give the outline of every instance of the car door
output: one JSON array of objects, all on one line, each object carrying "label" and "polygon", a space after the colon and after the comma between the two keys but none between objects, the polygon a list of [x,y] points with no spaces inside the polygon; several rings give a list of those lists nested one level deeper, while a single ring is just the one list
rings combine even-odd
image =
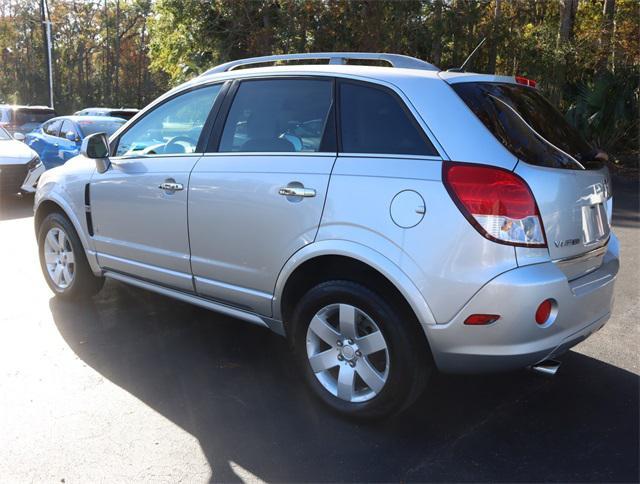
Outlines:
[{"label": "car door", "polygon": [[187,190],[190,172],[201,154],[203,143],[203,128],[208,119],[221,88],[221,83],[197,88],[177,94],[153,108],[112,142],[111,167],[104,173],[95,172],[90,185],[90,206],[93,225],[95,246],[99,263],[104,268],[186,291],[193,291],[187,224]]},{"label": "car door", "polygon": [[27,134],[26,139],[27,144],[38,153],[41,160],[47,169],[52,168],[61,164],[60,160],[58,156],[59,136],[63,121],[62,119],[55,119],[43,124],[41,128],[31,133]]},{"label": "car door", "polygon": [[59,157],[62,163],[75,156],[79,153],[81,138],[77,127],[74,122],[68,119],[65,119],[60,130],[60,135],[58,145]]},{"label": "car door", "polygon": [[271,300],[278,273],[288,258],[298,250],[314,240],[321,217],[330,175],[336,156],[333,99],[333,78],[267,78],[236,81],[225,101],[225,107],[218,119],[209,149],[198,162],[192,173],[189,189],[189,233],[191,245],[191,265],[197,292],[203,296],[266,315],[271,315]]}]

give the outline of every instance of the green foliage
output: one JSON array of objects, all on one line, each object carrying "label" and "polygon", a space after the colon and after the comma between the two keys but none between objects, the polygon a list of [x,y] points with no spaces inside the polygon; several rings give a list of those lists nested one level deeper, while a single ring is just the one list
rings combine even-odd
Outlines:
[{"label": "green foliage", "polygon": [[638,79],[637,72],[617,72],[616,74],[606,71],[593,81],[580,83],[577,88],[577,94],[566,115],[567,119],[597,146],[607,151],[618,149],[625,151],[631,151],[638,148],[638,132],[640,125],[638,117],[640,89],[638,85]]},{"label": "green foliage", "polygon": [[[151,12],[151,0],[49,0],[53,39],[54,98],[56,111],[64,114],[93,105],[142,107],[166,88],[166,74],[150,72],[147,51],[148,35],[147,20]],[[0,78],[0,101],[30,104],[49,104],[48,91],[39,1],[0,0],[0,51],[2,70]]]},{"label": "green foliage", "polygon": [[[60,113],[94,104],[141,106],[171,86],[193,77],[218,63],[249,56],[299,52],[342,51],[394,52],[415,56],[435,63],[444,69],[459,66],[484,36],[489,40],[469,65],[469,70],[507,75],[523,75],[537,80],[540,89],[557,104],[592,142],[615,152],[638,151],[637,86],[640,63],[640,2],[636,0],[615,0],[614,30],[606,30],[602,0],[580,0],[569,38],[560,38],[559,27],[566,14],[558,0],[124,0],[49,0],[54,28],[55,96]],[[46,104],[46,82],[38,1],[0,0],[0,58],[3,74],[0,78],[0,100]]]}]

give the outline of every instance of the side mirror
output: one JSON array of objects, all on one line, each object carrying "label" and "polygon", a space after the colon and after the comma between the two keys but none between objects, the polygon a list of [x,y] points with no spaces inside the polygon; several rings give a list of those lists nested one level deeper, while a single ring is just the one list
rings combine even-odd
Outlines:
[{"label": "side mirror", "polygon": [[110,166],[109,155],[109,144],[108,139],[105,133],[95,133],[88,136],[83,140],[80,151],[83,156],[95,160],[96,168],[100,174],[108,170]]},{"label": "side mirror", "polygon": [[79,138],[77,134],[73,131],[70,131],[65,134],[65,138],[70,141],[75,142],[79,141]]},{"label": "side mirror", "polygon": [[24,134],[20,132],[15,132],[17,133],[14,133],[13,137],[15,140],[24,142],[26,138]]}]

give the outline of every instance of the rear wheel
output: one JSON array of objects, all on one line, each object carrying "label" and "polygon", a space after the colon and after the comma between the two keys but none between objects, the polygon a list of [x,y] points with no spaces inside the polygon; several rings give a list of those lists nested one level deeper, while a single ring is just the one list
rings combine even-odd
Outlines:
[{"label": "rear wheel", "polygon": [[298,363],[303,367],[305,377],[315,394],[333,409],[345,415],[360,418],[377,418],[397,413],[410,405],[421,394],[431,370],[425,338],[418,333],[416,322],[399,308],[394,307],[378,294],[359,284],[348,281],[329,281],[312,288],[301,300],[293,315],[293,337]]},{"label": "rear wheel", "polygon": [[84,249],[74,228],[69,220],[63,215],[59,213],[52,213],[45,218],[39,227],[38,236],[39,253],[41,268],[47,283],[56,295],[64,298],[77,299],[90,297],[101,289],[105,278],[95,276],[91,270],[85,255]]}]

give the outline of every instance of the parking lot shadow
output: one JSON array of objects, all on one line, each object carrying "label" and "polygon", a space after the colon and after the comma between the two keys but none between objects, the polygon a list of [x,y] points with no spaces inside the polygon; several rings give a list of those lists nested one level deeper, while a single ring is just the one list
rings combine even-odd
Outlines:
[{"label": "parking lot shadow", "polygon": [[21,197],[13,196],[0,196],[0,221],[29,217],[33,216],[33,209],[34,199],[33,194],[27,194]]},{"label": "parking lot shadow", "polygon": [[50,307],[59,331],[76,354],[91,367],[196,437],[209,461],[214,481],[238,481],[238,468],[266,481],[634,481],[638,480],[639,377],[627,371],[577,353],[568,353],[557,376],[550,379],[522,371],[503,375],[463,377],[435,375],[426,393],[409,412],[388,421],[366,424],[345,420],[327,411],[305,389],[285,340],[258,327],[108,280],[103,291],[92,301],[79,306],[51,298]]}]

